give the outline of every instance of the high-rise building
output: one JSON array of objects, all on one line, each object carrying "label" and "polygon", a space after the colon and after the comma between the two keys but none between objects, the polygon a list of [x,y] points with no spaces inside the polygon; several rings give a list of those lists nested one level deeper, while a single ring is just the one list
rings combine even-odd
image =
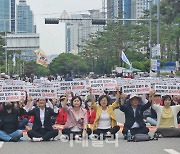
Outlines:
[{"label": "high-rise building", "polygon": [[123,14],[123,0],[107,0],[107,19],[114,19],[118,17],[122,18]]},{"label": "high-rise building", "polygon": [[[149,0],[106,0],[107,2],[107,18],[110,19],[120,18],[127,19],[137,19],[143,16],[144,14],[144,10],[150,9],[149,8]],[[156,5],[158,1],[159,0],[152,0],[152,5]]]},{"label": "high-rise building", "polygon": [[[131,0],[131,18],[137,19],[143,16],[144,14],[144,10],[149,10],[150,6],[150,0]],[[157,5],[158,1],[158,0],[151,0],[152,4],[153,5]],[[123,0],[125,1],[127,0]],[[159,0],[160,1],[162,0]]]},{"label": "high-rise building", "polygon": [[133,19],[137,19],[143,16],[144,15],[145,5],[144,0],[132,0],[131,3],[131,11],[132,9],[131,14],[131,18]]},{"label": "high-rise building", "polygon": [[15,5],[16,7],[15,0],[11,0],[11,23],[10,21],[11,25],[11,32],[15,32],[15,26],[16,22],[15,18],[16,10]]},{"label": "high-rise building", "polygon": [[15,0],[0,0],[0,31],[4,31],[15,32]]},{"label": "high-rise building", "polygon": [[15,18],[17,18],[16,31],[18,33],[35,33],[34,18],[33,12],[30,10],[30,6],[28,4],[27,6],[26,0],[19,0],[19,3],[16,7],[16,13],[17,17]]},{"label": "high-rise building", "polygon": [[[32,11],[31,10],[29,5],[27,5],[26,0],[19,0],[19,4],[17,5],[16,6],[16,20],[17,18],[16,27],[16,33],[36,33],[36,26],[34,24],[34,16]],[[25,50],[27,51],[22,50],[21,53],[22,59],[25,60],[29,61],[30,60],[35,60],[36,58],[36,56],[33,50]]]},{"label": "high-rise building", "polygon": [[123,10],[123,18],[126,19],[131,19],[131,0],[125,0],[121,3],[124,3],[122,4]]},{"label": "high-rise building", "polygon": [[79,14],[71,15],[71,19],[72,18],[78,19],[77,18],[83,19],[80,21],[76,21],[66,22],[66,53],[72,53],[76,54],[82,51],[82,47],[86,45],[86,40],[90,39],[97,31],[101,31],[103,30],[103,26],[97,25],[92,25],[91,20],[83,20],[84,19],[95,19],[102,18],[104,14],[98,10],[89,10],[89,15],[88,13],[84,14]]}]

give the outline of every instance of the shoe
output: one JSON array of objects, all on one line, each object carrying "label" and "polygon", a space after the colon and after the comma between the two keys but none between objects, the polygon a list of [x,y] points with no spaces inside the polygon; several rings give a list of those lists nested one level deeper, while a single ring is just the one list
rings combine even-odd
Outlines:
[{"label": "shoe", "polygon": [[43,138],[42,137],[40,138],[33,137],[32,140],[32,141],[37,142],[43,141]]},{"label": "shoe", "polygon": [[155,132],[153,137],[156,138],[162,138],[162,134]]},{"label": "shoe", "polygon": [[75,140],[77,140],[81,141],[82,139],[79,135],[75,135]]},{"label": "shoe", "polygon": [[68,140],[68,137],[65,135],[61,135],[60,138],[61,141],[64,142]]}]

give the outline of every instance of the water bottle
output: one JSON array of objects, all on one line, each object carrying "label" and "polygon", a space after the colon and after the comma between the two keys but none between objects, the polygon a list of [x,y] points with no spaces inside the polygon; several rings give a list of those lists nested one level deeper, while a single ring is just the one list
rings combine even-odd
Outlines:
[{"label": "water bottle", "polygon": [[127,135],[127,142],[130,142],[131,140],[132,135],[131,134],[130,130],[128,130]]}]

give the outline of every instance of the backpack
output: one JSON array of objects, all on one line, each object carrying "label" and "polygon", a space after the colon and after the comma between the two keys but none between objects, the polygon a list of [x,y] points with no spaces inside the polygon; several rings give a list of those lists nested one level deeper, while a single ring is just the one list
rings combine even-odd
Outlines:
[{"label": "backpack", "polygon": [[[148,134],[136,134],[132,137],[132,141],[136,142],[147,141],[153,140],[156,138],[151,138]],[[158,139],[156,139],[156,140],[157,140]]]}]

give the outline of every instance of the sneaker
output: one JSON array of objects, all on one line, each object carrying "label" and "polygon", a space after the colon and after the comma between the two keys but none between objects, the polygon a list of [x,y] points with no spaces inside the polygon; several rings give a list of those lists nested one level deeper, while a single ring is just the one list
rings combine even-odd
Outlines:
[{"label": "sneaker", "polygon": [[155,132],[153,137],[156,138],[162,138],[163,137],[161,133],[159,133]]},{"label": "sneaker", "polygon": [[111,136],[111,132],[108,131],[106,134],[107,136]]},{"label": "sneaker", "polygon": [[33,136],[32,141],[37,142],[39,142],[43,140],[42,136],[41,138],[39,138],[34,137]]},{"label": "sneaker", "polygon": [[75,140],[79,140],[79,141],[83,139],[78,135],[75,135]]},{"label": "sneaker", "polygon": [[60,138],[61,141],[64,142],[68,140],[68,137],[65,135],[61,135]]}]

